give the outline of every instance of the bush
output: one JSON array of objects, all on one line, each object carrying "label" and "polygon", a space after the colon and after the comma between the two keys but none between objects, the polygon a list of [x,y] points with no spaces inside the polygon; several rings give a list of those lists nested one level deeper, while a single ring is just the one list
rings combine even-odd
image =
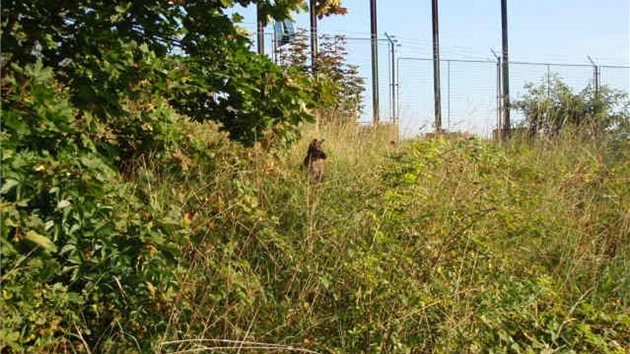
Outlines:
[{"label": "bush", "polygon": [[514,108],[523,111],[525,119],[521,124],[532,134],[538,134],[554,136],[563,131],[570,130],[577,130],[584,136],[595,136],[599,137],[606,133],[628,138],[628,126],[630,119],[630,102],[626,93],[605,87],[596,88],[590,85],[585,88],[580,92],[576,93],[556,75],[551,75],[543,80],[537,85],[530,83],[525,86],[527,93],[513,103]]},{"label": "bush", "polygon": [[[25,347],[34,352],[85,350],[147,350],[152,344],[151,338],[165,329],[167,312],[172,306],[172,295],[177,289],[178,239],[184,235],[177,209],[158,212],[134,195],[133,186],[125,181],[115,166],[121,157],[113,154],[103,155],[100,150],[116,150],[114,142],[125,137],[127,144],[142,139],[134,128],[117,127],[115,134],[112,128],[76,111],[70,103],[67,91],[52,78],[52,71],[39,63],[21,68],[15,66],[3,77],[2,136],[2,276],[3,350],[21,352]],[[157,120],[143,123],[150,130],[164,122]]]}]

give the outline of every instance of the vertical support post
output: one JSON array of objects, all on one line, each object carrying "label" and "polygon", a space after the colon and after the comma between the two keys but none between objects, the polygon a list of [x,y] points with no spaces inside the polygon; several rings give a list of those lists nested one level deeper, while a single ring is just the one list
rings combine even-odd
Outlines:
[{"label": "vertical support post", "polygon": [[509,69],[508,46],[508,30],[507,7],[507,0],[501,0],[502,36],[502,83],[503,95],[502,99],[503,107],[503,138],[507,138],[509,136],[511,127],[510,118],[510,107],[511,109],[509,91]]},{"label": "vertical support post", "polygon": [[501,72],[502,74],[502,63],[500,57],[497,60],[497,97],[496,95],[497,101],[497,136],[499,140],[503,140],[503,117],[502,83]]},{"label": "vertical support post", "polygon": [[599,114],[601,109],[600,100],[600,75],[599,66],[594,62],[590,56],[587,56],[588,60],[590,61],[593,66],[593,78],[594,84],[593,82],[595,93],[594,92],[594,97],[596,104],[596,113]]},{"label": "vertical support post", "polygon": [[385,36],[386,36],[389,42],[390,46],[390,55],[391,53],[390,62],[390,80],[389,84],[390,88],[390,93],[391,121],[393,123],[395,123],[396,118],[396,109],[395,104],[396,100],[395,83],[396,74],[395,67],[395,47],[397,40],[392,36],[385,32]]},{"label": "vertical support post", "polygon": [[600,81],[601,75],[601,73],[599,65],[596,65],[595,68],[595,79],[596,77],[595,84],[595,93],[599,98],[599,93],[601,85]]},{"label": "vertical support post", "polygon": [[451,60],[447,60],[447,87],[448,85],[447,94],[447,131],[450,130],[451,118],[451,69],[450,71],[451,64]]},{"label": "vertical support post", "polygon": [[600,84],[599,82],[599,78],[600,74],[599,73],[599,69],[598,65],[594,62],[590,56],[586,56],[591,63],[593,67],[593,83],[596,97],[598,96]]},{"label": "vertical support post", "polygon": [[396,120],[396,124],[398,124],[400,112],[400,62],[402,58],[398,57],[396,67],[397,65],[396,72],[396,115],[395,113]]},{"label": "vertical support post", "polygon": [[380,122],[379,113],[380,109],[379,104],[379,88],[378,65],[378,48],[377,25],[377,7],[376,0],[370,0],[371,28],[372,61],[372,90],[373,112],[373,123],[376,127]]},{"label": "vertical support post", "polygon": [[439,44],[439,34],[438,11],[438,0],[432,0],[432,11],[433,33],[433,54],[434,88],[435,129],[438,134],[442,132],[441,102],[441,98],[440,93],[441,89],[440,84],[440,67]]},{"label": "vertical support post", "polygon": [[278,64],[278,45],[275,34],[273,33],[271,34],[272,44],[272,54],[273,62],[276,64]]},{"label": "vertical support post", "polygon": [[595,66],[595,77],[596,75],[595,86],[596,96],[599,97],[600,87],[600,68],[599,66]]},{"label": "vertical support post", "polygon": [[260,4],[258,4],[257,7],[257,44],[258,54],[263,55],[265,54],[264,44],[265,40],[264,35],[264,29],[265,25],[264,24],[263,17]]},{"label": "vertical support post", "polygon": [[311,65],[313,72],[316,70],[316,60],[318,53],[318,42],[317,15],[316,11],[315,0],[310,0],[309,10],[310,18],[310,25],[311,31],[310,29],[311,52]]},{"label": "vertical support post", "polygon": [[496,109],[497,113],[496,122],[496,134],[497,135],[493,134],[493,138],[500,140],[502,139],[502,114],[501,83],[502,79],[501,78],[501,57],[491,48],[490,50],[497,61],[496,68]]},{"label": "vertical support post", "polygon": [[397,86],[396,81],[396,66],[395,68],[396,53],[395,49],[397,45],[395,42],[393,45],[392,56],[391,61],[392,59],[392,123],[396,124],[396,86]]},{"label": "vertical support post", "polygon": [[550,66],[548,63],[547,68],[547,96],[549,99],[550,95],[551,86],[550,77]]}]

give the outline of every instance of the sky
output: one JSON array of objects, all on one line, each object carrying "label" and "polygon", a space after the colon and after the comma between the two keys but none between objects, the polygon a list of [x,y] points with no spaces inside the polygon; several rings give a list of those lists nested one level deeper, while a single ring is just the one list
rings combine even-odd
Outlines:
[{"label": "sky", "polygon": [[[510,67],[511,86],[517,91],[527,82],[539,82],[546,72],[556,72],[578,91],[592,78],[589,56],[597,65],[630,66],[630,0],[530,0],[508,1],[509,58],[511,62],[564,63],[585,65],[575,67],[516,65]],[[442,59],[495,61],[492,51],[501,52],[501,0],[454,1],[441,0],[439,4],[440,54]],[[486,135],[496,119],[496,70],[492,63],[453,63],[442,64],[442,97],[449,96],[449,102],[441,104],[443,111],[457,112],[452,121],[461,123],[460,130],[474,129]],[[378,35],[383,38],[385,32],[396,37],[399,44],[396,54],[398,58],[432,58],[432,24],[431,1],[391,0],[377,0]],[[397,62],[400,91],[398,98],[400,124],[409,126],[402,128],[417,131],[432,123],[432,62],[405,60]],[[370,0],[342,0],[342,5],[348,8],[348,15],[324,18],[318,22],[320,33],[345,35],[349,37],[370,38]],[[382,99],[380,116],[386,116],[394,104],[385,99],[390,97],[390,85],[387,41],[379,48],[379,95]],[[348,60],[359,65],[366,78],[371,79],[369,42],[349,41],[350,53]],[[630,69],[616,68],[603,68],[601,74],[602,83],[630,92]],[[243,25],[254,29],[255,9],[247,8],[238,11],[245,16]],[[309,28],[309,14],[304,12],[293,15],[298,27]],[[370,92],[365,98],[367,120],[372,107]],[[483,92],[483,98],[473,96],[474,91]]]}]

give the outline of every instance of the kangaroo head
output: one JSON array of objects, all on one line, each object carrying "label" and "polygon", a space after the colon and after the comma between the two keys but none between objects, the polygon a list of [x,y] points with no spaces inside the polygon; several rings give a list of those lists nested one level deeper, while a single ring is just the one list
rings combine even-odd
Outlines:
[{"label": "kangaroo head", "polygon": [[307,153],[307,159],[311,161],[322,159],[326,159],[327,157],[326,153],[324,152],[322,148],[322,144],[325,140],[324,139],[320,140],[316,139],[313,139],[309,145]]}]

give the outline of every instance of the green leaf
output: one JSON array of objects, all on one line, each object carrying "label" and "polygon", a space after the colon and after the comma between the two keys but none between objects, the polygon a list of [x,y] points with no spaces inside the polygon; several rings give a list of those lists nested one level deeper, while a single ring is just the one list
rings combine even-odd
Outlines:
[{"label": "green leaf", "polygon": [[15,180],[11,179],[7,179],[9,180],[5,180],[0,190],[0,194],[5,194],[12,190],[12,189],[18,185],[19,185],[19,182]]},{"label": "green leaf", "polygon": [[57,208],[61,210],[66,208],[70,206],[71,204],[72,203],[68,200],[62,200],[57,204]]},{"label": "green leaf", "polygon": [[55,244],[48,238],[32,230],[31,230],[26,234],[25,239],[30,241],[50,252],[55,252],[57,248]]},{"label": "green leaf", "polygon": [[126,12],[131,8],[131,4],[129,1],[129,3],[118,5],[115,7],[115,11],[118,13],[122,13],[121,14]]}]

